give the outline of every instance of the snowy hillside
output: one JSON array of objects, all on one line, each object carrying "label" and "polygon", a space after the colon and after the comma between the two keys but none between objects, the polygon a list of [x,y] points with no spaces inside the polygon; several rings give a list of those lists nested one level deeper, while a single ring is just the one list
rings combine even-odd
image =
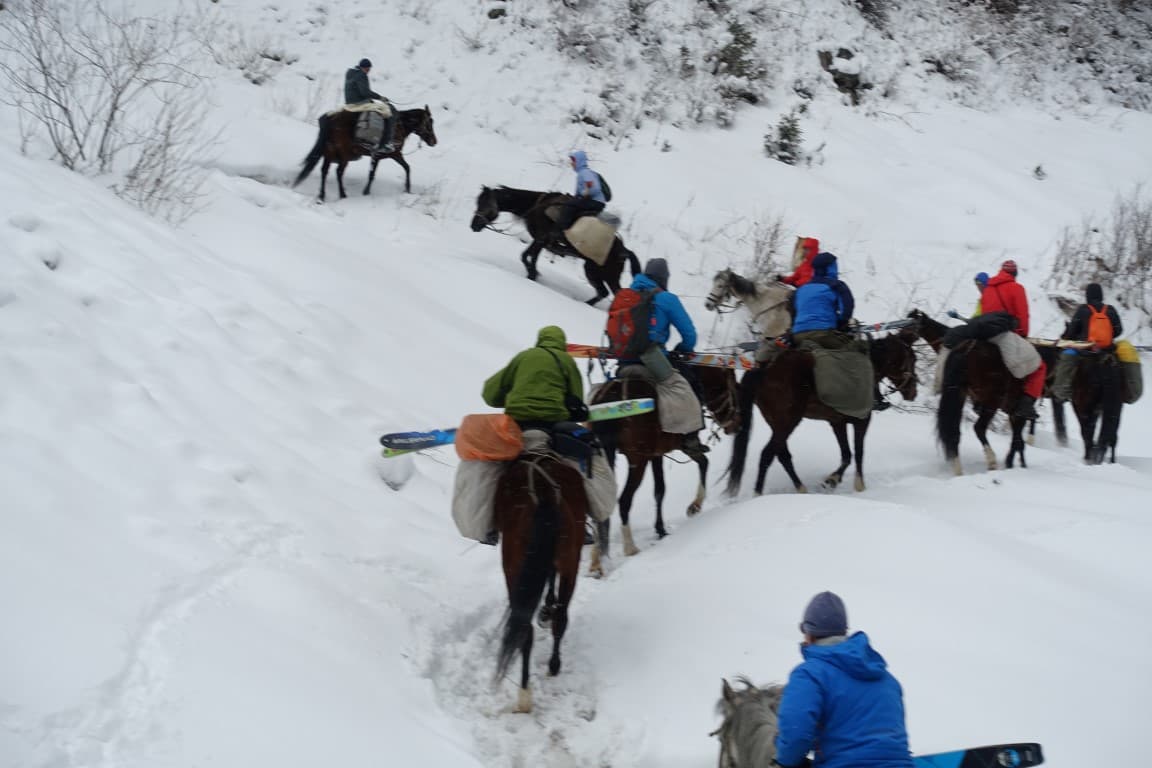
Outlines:
[{"label": "snowy hillside", "polygon": [[[1034,333],[1055,336],[1064,317],[1042,290],[1060,231],[1152,176],[1152,115],[1102,104],[1057,117],[1048,106],[971,109],[914,76],[915,99],[852,109],[807,55],[815,91],[804,118],[805,142],[821,162],[794,168],[763,157],[762,134],[794,105],[781,78],[759,105],[741,104],[729,129],[651,119],[621,135],[570,119],[585,104],[601,104],[595,71],[547,45],[530,12],[490,21],[487,2],[280,2],[255,6],[223,0],[212,8],[227,55],[201,58],[209,129],[221,131],[198,210],[178,229],[134,209],[107,189],[112,175],[89,177],[60,169],[37,140],[22,154],[17,112],[0,108],[0,380],[0,611],[5,627],[0,666],[0,765],[39,768],[370,765],[696,767],[713,764],[720,677],[781,680],[798,658],[796,624],[807,597],[826,588],[844,595],[853,627],[867,630],[905,688],[912,748],[918,753],[1006,740],[1042,741],[1054,768],[1133,761],[1131,735],[1152,713],[1152,668],[1138,640],[1151,630],[1152,583],[1142,558],[1152,535],[1152,430],[1147,399],[1124,410],[1117,465],[1084,467],[1075,427],[1070,447],[1057,446],[1046,417],[1026,469],[988,473],[970,431],[960,445],[967,476],[952,478],[935,446],[926,388],[917,407],[878,414],[868,437],[867,491],[797,495],[775,469],[766,496],[725,500],[714,485],[700,517],[685,518],[695,473],[671,463],[666,511],[672,536],[655,542],[650,487],[641,488],[633,515],[641,555],[624,559],[616,544],[608,578],[579,582],[560,677],[548,678],[542,654],[535,658],[536,714],[512,716],[513,682],[492,683],[496,630],[505,605],[498,553],[459,538],[448,514],[456,456],[450,451],[384,461],[376,453],[381,432],[455,425],[463,414],[484,411],[479,384],[551,323],[579,342],[599,339],[605,310],[580,303],[592,293],[573,261],[542,259],[539,283],[524,280],[518,238],[466,229],[481,184],[567,190],[566,151],[581,146],[612,184],[626,242],[643,259],[663,255],[708,348],[746,337],[741,316],[706,313],[702,300],[716,269],[748,266],[773,222],[837,254],[865,322],[971,306],[970,275],[1015,258],[1032,301]],[[369,198],[363,161],[348,167],[349,199],[316,205],[317,177],[288,186],[315,137],[315,116],[339,104],[342,73],[362,55],[374,59],[373,86],[405,108],[430,106],[439,144],[406,146],[414,192],[405,196],[398,166],[383,162]],[[806,422],[792,441],[798,469],[813,489],[836,460],[828,427]],[[810,2],[798,49],[858,21],[838,3]],[[1146,318],[1125,312],[1130,338],[1152,343]],[[650,21],[671,21],[690,4],[656,3]],[[731,446],[715,445],[710,480],[718,480]]]}]

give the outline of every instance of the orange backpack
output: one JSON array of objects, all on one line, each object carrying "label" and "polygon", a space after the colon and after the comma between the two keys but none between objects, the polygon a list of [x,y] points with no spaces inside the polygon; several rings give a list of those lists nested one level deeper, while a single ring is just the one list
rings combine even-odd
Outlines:
[{"label": "orange backpack", "polygon": [[1090,316],[1088,323],[1087,339],[1092,342],[1098,347],[1103,348],[1110,347],[1113,342],[1113,327],[1107,312],[1109,305],[1102,305],[1100,311],[1095,310],[1089,303]]},{"label": "orange backpack", "polygon": [[605,333],[608,339],[608,347],[612,355],[624,359],[636,359],[650,345],[649,330],[652,319],[652,303],[654,291],[638,291],[631,288],[624,288],[616,294],[609,309]]}]

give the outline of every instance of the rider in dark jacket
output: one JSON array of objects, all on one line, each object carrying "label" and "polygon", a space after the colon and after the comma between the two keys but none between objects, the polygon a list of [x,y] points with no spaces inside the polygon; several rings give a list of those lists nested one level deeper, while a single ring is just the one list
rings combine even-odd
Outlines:
[{"label": "rider in dark jacket", "polygon": [[[372,62],[364,57],[357,66],[346,71],[344,91],[346,105],[360,105],[375,100],[388,104],[388,100],[370,88],[368,74],[372,67]],[[388,115],[385,119],[380,145],[376,151],[385,154],[396,151],[394,137],[396,120],[395,109],[389,104]]]}]

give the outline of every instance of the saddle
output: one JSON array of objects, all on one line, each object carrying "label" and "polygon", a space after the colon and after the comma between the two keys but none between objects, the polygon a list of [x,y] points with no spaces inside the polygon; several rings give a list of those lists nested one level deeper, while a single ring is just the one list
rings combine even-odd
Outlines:
[{"label": "saddle", "polygon": [[[591,458],[601,450],[601,446],[595,434],[588,428],[576,422],[557,422],[550,430],[534,427],[525,430],[524,453],[541,453],[549,450],[563,457],[575,460],[579,463],[582,471],[588,477],[592,477]],[[544,436],[543,440],[529,434],[536,431]]]}]

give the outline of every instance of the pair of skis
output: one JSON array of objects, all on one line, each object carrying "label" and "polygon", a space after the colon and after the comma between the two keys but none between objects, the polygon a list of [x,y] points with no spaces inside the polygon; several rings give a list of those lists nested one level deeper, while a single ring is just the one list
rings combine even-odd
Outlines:
[{"label": "pair of skis", "polygon": [[[383,447],[382,455],[387,458],[413,453],[424,449],[454,444],[457,430],[452,428],[421,431],[398,432],[386,434],[380,437],[380,442]],[[603,421],[622,418],[652,412],[655,408],[654,398],[636,398],[589,405],[589,421]]]},{"label": "pair of skis", "polygon": [[914,768],[1028,768],[1041,765],[1044,761],[1041,745],[1037,743],[1009,743],[977,747],[961,750],[923,755],[913,756]]}]

